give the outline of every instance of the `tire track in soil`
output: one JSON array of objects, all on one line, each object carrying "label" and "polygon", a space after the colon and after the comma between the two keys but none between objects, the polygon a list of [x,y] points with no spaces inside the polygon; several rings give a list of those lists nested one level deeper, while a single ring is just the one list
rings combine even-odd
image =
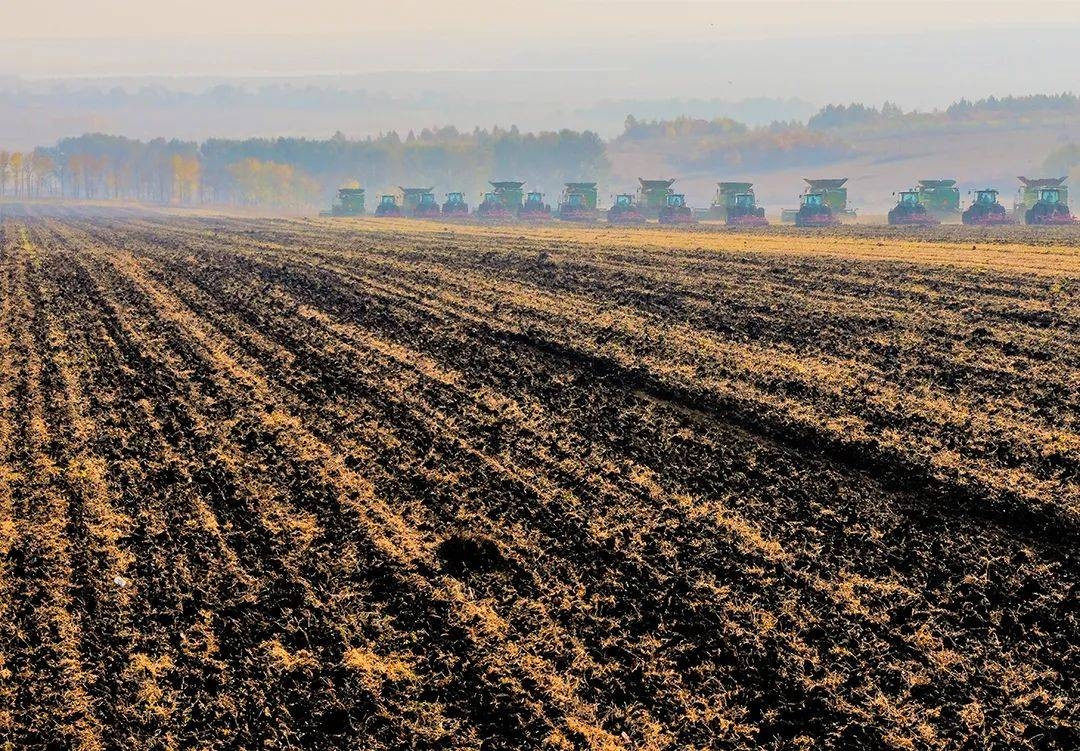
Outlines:
[{"label": "tire track in soil", "polygon": [[101,729],[92,700],[82,646],[82,618],[77,605],[72,563],[81,540],[72,522],[73,499],[62,490],[63,464],[75,427],[67,421],[72,400],[49,340],[49,324],[41,293],[40,255],[24,228],[19,228],[20,240],[11,255],[15,317],[11,328],[21,377],[15,391],[20,410],[15,419],[16,442],[11,460],[15,534],[8,556],[14,581],[12,620],[17,641],[8,667],[15,683],[12,742],[19,747],[46,747],[57,743],[83,751],[102,750]]}]

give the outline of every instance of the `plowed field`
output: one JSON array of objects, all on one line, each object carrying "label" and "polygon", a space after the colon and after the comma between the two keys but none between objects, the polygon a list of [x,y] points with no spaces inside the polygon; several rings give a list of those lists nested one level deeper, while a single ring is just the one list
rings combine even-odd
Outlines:
[{"label": "plowed field", "polygon": [[1074,243],[979,235],[912,237],[862,230],[842,236],[454,226],[436,223],[267,219],[6,207],[0,238],[0,749],[318,748],[323,749],[1078,749],[1080,458],[1080,252]]}]

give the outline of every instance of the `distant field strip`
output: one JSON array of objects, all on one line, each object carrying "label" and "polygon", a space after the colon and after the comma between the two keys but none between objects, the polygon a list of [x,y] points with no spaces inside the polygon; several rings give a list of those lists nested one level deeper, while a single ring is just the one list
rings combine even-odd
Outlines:
[{"label": "distant field strip", "polygon": [[0,743],[15,748],[633,749],[1000,748],[1075,750],[1080,744],[1078,549],[1080,538],[1080,253],[1064,234],[1035,239],[1020,227],[972,239],[858,234],[496,226],[375,220],[265,219],[83,207],[7,206],[0,231]]}]

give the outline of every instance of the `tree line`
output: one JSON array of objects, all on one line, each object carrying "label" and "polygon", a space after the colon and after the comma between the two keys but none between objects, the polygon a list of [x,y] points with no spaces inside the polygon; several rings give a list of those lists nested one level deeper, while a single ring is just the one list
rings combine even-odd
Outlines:
[{"label": "tree line", "polygon": [[400,185],[433,185],[445,190],[479,192],[490,179],[522,179],[553,192],[567,180],[604,179],[610,168],[604,143],[596,133],[571,131],[523,133],[516,128],[477,129],[467,133],[450,126],[400,134],[392,132],[362,139],[349,139],[339,132],[329,139],[280,138],[268,139],[210,139],[202,143],[160,139],[146,141],[98,133],[62,139],[57,144],[0,160],[0,197],[51,197],[94,200],[114,199],[177,204],[205,203],[305,208],[323,204],[338,186],[355,181],[375,192],[392,190]]}]

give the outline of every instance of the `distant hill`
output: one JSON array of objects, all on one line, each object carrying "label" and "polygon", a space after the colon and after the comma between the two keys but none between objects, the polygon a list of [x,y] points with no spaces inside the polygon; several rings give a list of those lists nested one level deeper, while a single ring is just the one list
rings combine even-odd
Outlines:
[{"label": "distant hill", "polygon": [[[1016,175],[1073,169],[1080,161],[1080,155],[1069,151],[1069,144],[1080,143],[1080,98],[1070,94],[985,99],[973,102],[963,100],[936,112],[905,112],[888,103],[880,108],[858,104],[826,106],[803,123],[779,123],[753,128],[723,119],[707,120],[683,117],[646,122],[629,117],[623,134],[607,145],[615,181],[629,186],[637,176],[660,175],[679,178],[679,187],[696,206],[708,204],[718,180],[754,180],[759,199],[772,209],[795,204],[804,176],[847,176],[853,204],[867,211],[878,213],[890,207],[892,192],[925,178],[957,178],[962,191],[993,184],[1008,194],[1017,186]],[[1057,165],[1047,161],[1053,153],[1059,154]]]}]

